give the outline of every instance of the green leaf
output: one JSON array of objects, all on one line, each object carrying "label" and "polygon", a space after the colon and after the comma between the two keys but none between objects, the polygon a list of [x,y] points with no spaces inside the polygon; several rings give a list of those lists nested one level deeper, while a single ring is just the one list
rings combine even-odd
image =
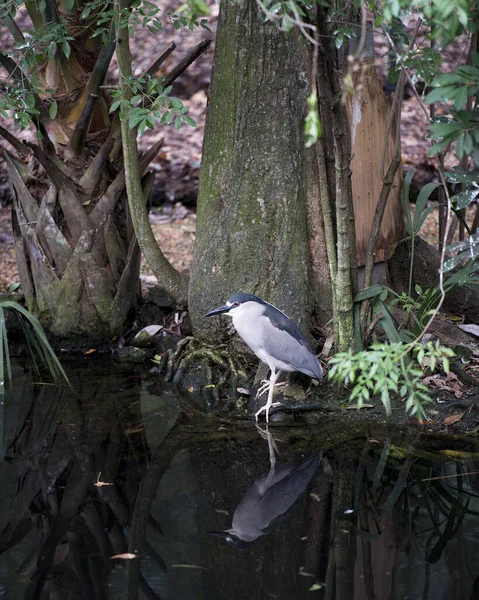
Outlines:
[{"label": "green leaf", "polygon": [[465,131],[464,136],[464,151],[467,156],[471,155],[473,151],[474,146],[473,139],[470,133]]},{"label": "green leaf", "polygon": [[67,59],[70,57],[71,52],[71,48],[68,42],[68,41],[65,40],[62,46],[63,52]]},{"label": "green leaf", "polygon": [[441,184],[438,182],[432,182],[423,186],[420,191],[417,198],[416,203],[416,207],[414,212],[413,225],[413,230],[417,233],[420,228],[419,222],[420,224],[421,217],[432,192],[438,188]]},{"label": "green leaf", "polygon": [[176,130],[180,130],[179,129],[181,125],[181,117],[177,116],[175,119],[175,121],[174,125]]},{"label": "green leaf", "polygon": [[464,83],[464,77],[458,73],[454,72],[452,73],[447,73],[440,76],[430,84],[434,87],[442,87],[453,84],[460,83]]},{"label": "green leaf", "polygon": [[203,0],[187,0],[187,3],[190,8],[193,15],[204,16],[208,16],[210,13],[210,9]]},{"label": "green leaf", "polygon": [[181,100],[180,99],[175,97],[171,97],[170,100],[170,104],[171,108],[175,111],[178,111],[182,109],[183,108],[183,104]]},{"label": "green leaf", "polygon": [[131,111],[129,121],[129,128],[133,128],[138,125],[139,122],[143,120],[145,116],[143,111],[137,110],[139,111],[132,112],[134,111]]},{"label": "green leaf", "polygon": [[121,100],[115,100],[110,107],[109,112],[110,113],[111,113],[117,110],[121,103]]},{"label": "green leaf", "polygon": [[456,73],[457,73],[465,79],[471,81],[475,82],[479,81],[479,68],[469,65],[462,65],[456,69]]},{"label": "green leaf", "polygon": [[395,343],[399,343],[401,340],[398,333],[396,326],[389,312],[384,304],[380,301],[376,301],[373,306],[373,311],[374,317],[382,313],[382,317],[380,322],[390,342]]},{"label": "green leaf", "polygon": [[354,298],[354,302],[361,302],[365,300],[377,297],[381,295],[384,289],[388,290],[389,288],[379,284],[375,284],[358,292]]},{"label": "green leaf", "polygon": [[462,160],[462,159],[464,155],[464,134],[462,134],[457,138],[456,143],[456,153],[458,160]]},{"label": "green leaf", "polygon": [[137,134],[140,136],[145,130],[147,124],[145,120],[147,119],[143,120],[139,123],[138,128]]},{"label": "green leaf", "polygon": [[455,98],[454,105],[456,109],[457,110],[461,110],[465,108],[467,103],[468,95],[468,89],[466,86],[462,86],[464,87],[459,88],[457,94]]},{"label": "green leaf", "polygon": [[167,125],[168,125],[171,123],[172,119],[172,115],[169,111],[164,113],[160,120],[160,123]]},{"label": "green leaf", "polygon": [[[437,209],[439,205],[436,203],[426,208],[420,215],[416,222],[417,229],[414,230],[415,234],[418,234],[424,222],[429,214],[433,211]],[[415,215],[416,217],[416,212]]]},{"label": "green leaf", "polygon": [[49,108],[49,115],[52,120],[54,120],[57,114],[58,110],[58,105],[56,100],[54,100],[51,104]]},{"label": "green leaf", "polygon": [[470,204],[476,199],[479,194],[479,189],[475,188],[477,189],[467,190],[451,197],[451,201],[457,211],[464,208]]},{"label": "green leaf", "polygon": [[196,128],[197,126],[196,122],[190,117],[186,115],[183,115],[182,117],[183,121],[192,127]]},{"label": "green leaf", "polygon": [[447,123],[443,122],[439,123],[434,123],[430,125],[430,132],[431,130],[430,139],[440,139],[448,137],[457,135],[463,129],[461,124],[456,121],[452,121]]},{"label": "green leaf", "polygon": [[454,140],[454,135],[443,139],[435,143],[429,148],[428,153],[429,156],[433,156],[437,154],[449,146]]},{"label": "green leaf", "polygon": [[442,86],[437,88],[432,91],[426,96],[425,101],[428,104],[432,104],[439,101],[442,102],[446,102],[453,99],[456,93],[456,88],[453,86]]}]

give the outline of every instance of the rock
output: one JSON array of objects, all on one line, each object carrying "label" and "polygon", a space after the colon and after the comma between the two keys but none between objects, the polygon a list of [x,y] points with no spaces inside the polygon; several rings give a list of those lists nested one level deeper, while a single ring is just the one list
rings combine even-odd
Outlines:
[{"label": "rock", "polygon": [[150,289],[146,296],[145,301],[148,304],[152,304],[159,308],[164,309],[172,309],[176,308],[176,304],[174,300],[165,290],[165,289],[158,285],[156,285]]},{"label": "rock", "polygon": [[138,363],[143,362],[149,357],[149,353],[147,353],[144,349],[131,346],[125,346],[119,350],[118,355],[118,359],[123,362],[129,362]]},{"label": "rock", "polygon": [[131,342],[131,345],[137,348],[156,348],[157,344],[156,339],[156,334],[163,329],[163,325],[149,325],[137,333]]}]

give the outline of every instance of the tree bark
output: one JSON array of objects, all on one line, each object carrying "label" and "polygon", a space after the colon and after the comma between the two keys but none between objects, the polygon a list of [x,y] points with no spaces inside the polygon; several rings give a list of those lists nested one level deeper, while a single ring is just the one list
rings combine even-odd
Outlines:
[{"label": "tree bark", "polygon": [[[318,199],[317,172],[305,147],[303,132],[307,96],[310,92],[309,79],[296,41],[293,36],[288,37],[273,24],[264,20],[264,16],[253,0],[225,0],[221,5],[206,127],[197,214],[198,228],[189,292],[189,306],[196,335],[204,339],[218,339],[221,327],[220,319],[203,320],[201,315],[239,291],[252,292],[273,303],[286,312],[307,333],[310,328],[313,305],[313,291],[320,289],[311,282],[310,251],[324,253],[324,244],[309,244],[308,232],[315,231],[317,236],[321,218],[316,206],[307,203]],[[308,227],[308,212],[314,214],[315,224]],[[318,304],[330,302],[329,298],[315,298]],[[315,273],[321,272],[316,259]]]},{"label": "tree bark", "polygon": [[[187,296],[187,281],[167,260],[157,243],[150,224],[141,182],[141,172],[136,139],[136,130],[129,127],[126,117],[121,123],[121,128],[126,187],[132,221],[138,242],[152,271],[166,291],[171,295],[180,306],[186,304]],[[117,56],[120,74],[120,83],[124,99],[130,100],[133,94],[125,79],[132,76],[132,64],[129,43],[128,27],[117,28]],[[128,6],[128,2],[123,1],[119,3],[123,9]]]}]

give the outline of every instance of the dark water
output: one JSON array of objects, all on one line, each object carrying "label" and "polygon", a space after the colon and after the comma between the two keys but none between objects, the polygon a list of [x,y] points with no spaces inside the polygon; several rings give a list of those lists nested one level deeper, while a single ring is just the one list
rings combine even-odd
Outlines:
[{"label": "dark water", "polygon": [[[257,430],[252,422],[207,417],[192,400],[146,377],[145,370],[81,358],[67,368],[76,392],[35,384],[19,366],[15,373],[16,390],[0,407],[0,597],[11,599],[143,598],[171,600],[262,599],[424,600],[479,600],[479,466],[476,437],[459,440],[441,438],[425,431],[352,430],[336,420],[309,427],[300,420],[295,428],[271,427],[269,432]],[[256,540],[235,548],[217,533],[233,527],[236,535],[229,534],[233,541]]]}]

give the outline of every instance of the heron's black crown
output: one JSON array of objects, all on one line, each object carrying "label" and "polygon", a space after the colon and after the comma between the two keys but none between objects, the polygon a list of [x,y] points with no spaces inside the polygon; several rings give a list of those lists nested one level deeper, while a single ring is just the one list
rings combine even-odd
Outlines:
[{"label": "heron's black crown", "polygon": [[252,294],[239,292],[229,298],[228,302],[233,304],[237,302],[241,304],[250,301],[256,302],[264,305],[267,304],[264,300]]}]

